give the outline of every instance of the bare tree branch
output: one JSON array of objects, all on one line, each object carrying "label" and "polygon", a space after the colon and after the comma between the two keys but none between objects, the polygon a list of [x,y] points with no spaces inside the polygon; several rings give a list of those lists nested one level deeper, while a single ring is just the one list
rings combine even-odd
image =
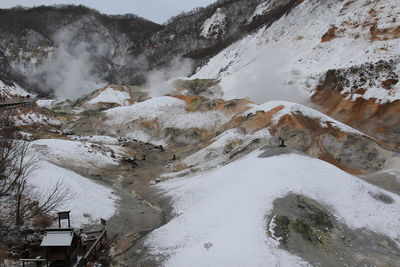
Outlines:
[{"label": "bare tree branch", "polygon": [[33,187],[28,181],[29,176],[38,168],[38,160],[32,152],[30,148],[29,142],[17,138],[17,131],[12,121],[10,113],[5,112],[0,114],[0,200],[5,197],[9,199],[12,205],[12,215],[17,226],[21,226],[27,221],[37,216],[51,213],[61,206],[72,196],[70,187],[59,181],[45,194],[39,194],[34,192]]}]

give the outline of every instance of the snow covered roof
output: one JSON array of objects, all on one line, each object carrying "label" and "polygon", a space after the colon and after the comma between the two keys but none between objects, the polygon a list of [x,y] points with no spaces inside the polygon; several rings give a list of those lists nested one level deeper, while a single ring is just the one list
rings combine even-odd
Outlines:
[{"label": "snow covered roof", "polygon": [[42,241],[40,246],[45,247],[64,247],[69,246],[71,245],[74,234],[73,229],[69,228],[65,228],[67,229],[50,229],[46,230],[45,235]]}]

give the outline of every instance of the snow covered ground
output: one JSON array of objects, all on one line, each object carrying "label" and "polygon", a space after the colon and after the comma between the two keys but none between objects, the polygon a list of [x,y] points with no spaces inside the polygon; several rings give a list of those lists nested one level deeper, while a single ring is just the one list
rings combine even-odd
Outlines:
[{"label": "snow covered ground", "polygon": [[207,112],[189,112],[185,110],[186,106],[185,102],[177,98],[166,96],[153,98],[127,107],[119,107],[107,110],[105,113],[109,119],[107,123],[112,124],[123,124],[130,121],[138,119],[146,121],[157,119],[166,127],[187,128],[196,127],[209,129],[229,120],[220,112],[215,112],[211,111]]},{"label": "snow covered ground", "polygon": [[117,145],[117,147],[120,143],[117,138],[112,137],[108,136],[93,135],[91,136],[80,136],[72,135],[68,137],[72,140],[84,142],[88,142],[97,143],[108,145]]},{"label": "snow covered ground", "polygon": [[[348,0],[344,1],[330,0],[324,1],[306,0],[293,9],[290,13],[274,23],[268,28],[264,27],[233,44],[215,56],[191,78],[217,78],[222,79],[220,85],[225,93],[224,98],[228,99],[242,97],[249,97],[258,103],[270,100],[287,100],[298,102],[305,98],[304,92],[312,93],[316,86],[320,77],[329,69],[345,68],[367,62],[376,62],[380,60],[400,59],[398,38],[390,36],[381,36],[375,40],[371,40],[370,28],[376,21],[376,27],[381,30],[399,27],[400,22],[394,19],[400,11],[400,6],[397,0],[357,1]],[[364,97],[374,97],[384,101],[393,101],[395,97],[382,88],[372,88]],[[330,41],[322,42],[322,38],[333,26],[337,27],[335,37]],[[397,100],[400,94],[396,94]]]},{"label": "snow covered ground", "polygon": [[29,93],[21,87],[19,85],[15,84],[10,86],[5,84],[0,80],[0,95],[10,98],[21,96],[28,96],[28,95],[32,96],[36,96],[35,94]]},{"label": "snow covered ground", "polygon": [[[111,156],[115,152],[116,154],[122,153],[122,149],[117,146],[97,144],[87,142],[71,141],[55,139],[42,139],[31,142],[31,146],[35,152],[35,156],[39,159],[38,169],[29,178],[29,182],[34,185],[38,192],[45,194],[59,181],[66,185],[71,187],[71,197],[60,210],[71,210],[72,225],[78,227],[93,222],[98,223],[100,218],[107,219],[114,215],[117,206],[116,202],[119,198],[113,193],[112,189],[93,181],[67,169],[54,165],[81,167],[85,170],[92,168],[108,167],[117,164],[117,160]],[[106,137],[92,137],[93,140],[110,141],[114,141]]]},{"label": "snow covered ground", "polygon": [[245,116],[249,114],[254,113],[261,110],[267,112],[279,106],[283,106],[283,109],[277,112],[273,117],[273,122],[276,123],[286,114],[291,114],[300,113],[307,117],[314,119],[318,119],[320,122],[322,127],[328,127],[328,123],[332,127],[336,128],[344,132],[353,133],[361,135],[366,135],[359,131],[324,114],[315,110],[300,104],[290,102],[286,101],[269,101],[260,105],[256,105],[251,109],[247,110],[243,115]]},{"label": "snow covered ground", "polygon": [[116,90],[110,87],[108,87],[98,95],[94,98],[87,102],[87,104],[92,104],[92,105],[100,103],[116,103],[122,106],[127,105],[130,98],[129,92]]},{"label": "snow covered ground", "polygon": [[40,124],[47,125],[61,125],[62,122],[54,118],[32,111],[31,110],[27,112],[23,111],[18,111],[17,109],[17,114],[14,115],[14,119],[16,127],[17,126],[23,126]]},{"label": "snow covered ground", "polygon": [[73,164],[87,168],[91,166],[95,169],[101,167],[109,167],[119,163],[114,155],[123,154],[123,150],[120,146],[102,145],[87,142],[71,141],[56,139],[41,139],[31,142],[32,146],[37,152],[41,154],[42,158],[57,164],[64,164],[66,163]]},{"label": "snow covered ground", "polygon": [[100,218],[107,219],[113,216],[116,210],[118,197],[116,196],[110,188],[106,187],[66,169],[61,168],[43,160],[39,164],[39,169],[34,172],[29,178],[29,181],[35,188],[39,192],[46,195],[52,187],[59,181],[71,188],[71,195],[69,200],[59,209],[60,211],[67,210],[71,211],[71,225],[77,227],[94,222],[99,223]]},{"label": "snow covered ground", "polygon": [[323,161],[295,154],[289,154],[265,158],[257,157],[263,152],[258,150],[232,163],[198,176],[170,180],[161,184],[160,188],[172,197],[175,217],[165,225],[152,232],[145,242],[153,255],[168,255],[164,266],[299,266],[308,265],[298,257],[278,248],[279,242],[266,235],[267,217],[273,206],[274,199],[284,196],[290,192],[303,194],[329,207],[334,207],[333,213],[337,218],[352,228],[367,228],[391,238],[398,238],[400,231],[400,196],[384,191],[394,199],[394,203],[388,205],[373,198],[369,192],[375,193],[383,191]]},{"label": "snow covered ground", "polygon": [[272,138],[272,137],[268,129],[262,129],[254,133],[244,133],[243,129],[235,128],[224,132],[210,141],[211,144],[206,147],[187,157],[181,162],[187,166],[189,166],[199,168],[202,170],[210,169],[224,163],[230,159],[230,153],[225,153],[225,148],[233,143],[233,147],[230,150],[236,149],[237,150],[241,149],[247,146],[251,143],[256,139],[260,140],[260,143],[267,144]]},{"label": "snow covered ground", "polygon": [[[192,128],[209,129],[213,129],[228,121],[231,117],[226,115],[222,112],[217,111],[197,112],[190,112],[186,110],[186,103],[182,100],[174,97],[166,96],[161,97],[157,97],[141,102],[129,106],[112,108],[105,111],[107,119],[104,124],[108,126],[110,130],[115,132],[115,129],[125,129],[130,123],[134,122],[135,124],[140,123],[152,122],[157,128],[161,130],[169,127],[183,129]],[[164,144],[163,141],[154,140],[142,130],[143,126],[136,128],[130,127],[129,133],[125,136],[131,138],[145,142],[151,142],[155,144]]]},{"label": "snow covered ground", "polygon": [[44,108],[50,108],[53,104],[57,103],[57,101],[52,99],[38,99],[40,100],[36,100],[36,103],[39,107]]}]

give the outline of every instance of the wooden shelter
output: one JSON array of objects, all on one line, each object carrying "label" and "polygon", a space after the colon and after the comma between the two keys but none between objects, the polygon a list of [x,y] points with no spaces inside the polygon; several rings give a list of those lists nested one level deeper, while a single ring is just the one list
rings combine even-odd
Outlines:
[{"label": "wooden shelter", "polygon": [[[103,227],[101,230],[83,233],[82,228],[78,235],[70,225],[70,211],[58,212],[59,222],[58,220],[59,228],[52,228],[46,229],[44,236],[40,244],[40,253],[34,253],[37,255],[30,255],[34,258],[26,258],[20,259],[22,266],[32,266],[33,263],[36,266],[63,267],[80,266],[86,266],[87,263],[97,257],[99,250],[106,240],[106,220],[101,219],[101,223]],[[68,228],[61,228],[63,219],[68,221]],[[78,253],[80,253],[79,262],[78,259]]]},{"label": "wooden shelter", "polygon": [[71,265],[77,261],[78,250],[80,246],[80,237],[76,234],[72,228],[57,228],[55,229],[47,229],[44,236],[40,246],[45,249],[45,255],[46,260],[50,263],[50,266],[73,266]]}]

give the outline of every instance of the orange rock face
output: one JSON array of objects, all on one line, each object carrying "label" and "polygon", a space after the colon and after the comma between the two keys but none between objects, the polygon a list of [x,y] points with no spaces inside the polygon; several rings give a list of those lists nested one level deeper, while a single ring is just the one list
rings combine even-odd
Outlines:
[{"label": "orange rock face", "polygon": [[[319,86],[312,98],[312,102],[319,105],[321,111],[330,116],[361,131],[377,140],[379,144],[388,149],[396,151],[400,151],[400,101],[398,100],[392,102],[380,103],[374,98],[365,99],[360,97],[354,99],[350,96],[356,95],[357,90],[353,93],[342,93],[340,88],[333,89],[335,86],[325,79],[325,83]],[[381,90],[386,90],[383,86]]]}]

